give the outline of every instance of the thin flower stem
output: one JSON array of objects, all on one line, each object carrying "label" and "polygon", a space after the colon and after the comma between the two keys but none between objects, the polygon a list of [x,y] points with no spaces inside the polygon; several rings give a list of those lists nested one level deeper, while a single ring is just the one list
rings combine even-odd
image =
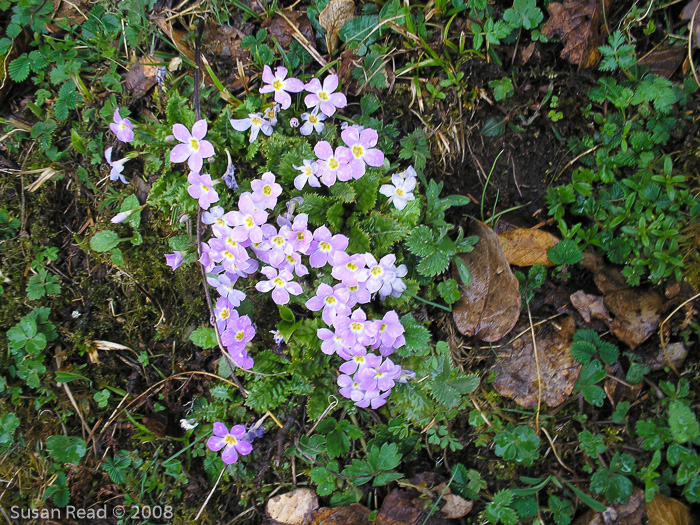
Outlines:
[{"label": "thin flower stem", "polygon": [[216,489],[226,469],[226,464],[222,469],[220,474],[215,484],[199,511],[195,518],[195,521],[197,521],[204,510]]}]

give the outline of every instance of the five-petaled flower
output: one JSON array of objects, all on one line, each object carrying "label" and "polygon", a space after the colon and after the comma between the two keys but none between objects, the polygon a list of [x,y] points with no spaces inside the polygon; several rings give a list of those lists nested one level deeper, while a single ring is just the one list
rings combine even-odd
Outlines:
[{"label": "five-petaled flower", "polygon": [[113,121],[110,125],[110,130],[116,135],[117,139],[123,142],[130,142],[134,139],[134,135],[132,123],[126,118],[122,118],[119,113],[119,108],[116,108],[113,115]]},{"label": "five-petaled flower", "polygon": [[302,293],[302,289],[300,285],[292,280],[293,277],[291,271],[284,269],[279,271],[272,267],[268,266],[262,268],[261,271],[268,279],[268,281],[261,281],[256,284],[256,289],[261,292],[267,292],[272,290],[272,298],[275,303],[279,305],[283,305],[289,302],[290,298],[290,294],[294,295],[298,295]]},{"label": "five-petaled flower", "polygon": [[257,113],[250,113],[248,118],[240,119],[231,119],[230,123],[233,128],[238,131],[245,131],[249,129],[251,130],[249,141],[251,143],[255,141],[260,131],[262,131],[264,135],[271,136],[273,129],[271,123],[263,118],[261,114]]},{"label": "five-petaled flower", "polygon": [[274,76],[269,66],[265,65],[263,70],[262,79],[266,84],[260,88],[260,93],[269,93],[274,92],[274,100],[281,105],[281,109],[285,110],[289,108],[291,104],[291,98],[288,92],[296,93],[301,92],[304,88],[304,83],[295,78],[287,78],[288,70],[281,66],[276,68]]},{"label": "five-petaled flower", "polygon": [[379,191],[381,194],[389,197],[388,202],[393,202],[394,206],[399,210],[403,210],[406,206],[408,202],[414,200],[415,198],[412,192],[415,188],[417,179],[414,177],[403,178],[400,174],[394,174],[392,177],[392,184],[388,184],[382,185]]},{"label": "five-petaled flower", "polygon": [[311,112],[309,113],[302,113],[301,117],[304,121],[304,123],[299,130],[300,134],[305,136],[310,135],[314,130],[318,135],[322,132],[325,126],[323,122],[326,118],[325,114],[317,112]]},{"label": "five-petaled flower", "polygon": [[128,184],[122,173],[124,169],[124,164],[129,160],[128,156],[121,159],[117,161],[112,161],[111,157],[112,155],[112,147],[105,149],[105,157],[108,164],[111,168],[110,175],[110,180],[114,181],[118,179],[125,184]]},{"label": "five-petaled flower", "polygon": [[222,422],[215,422],[213,428],[213,435],[207,440],[207,445],[210,450],[217,452],[223,449],[222,460],[228,465],[235,463],[238,459],[239,455],[249,455],[252,451],[252,445],[244,439],[246,431],[243,425],[235,425],[229,430]]},{"label": "five-petaled flower", "polygon": [[192,171],[188,176],[188,181],[190,185],[188,188],[188,192],[191,197],[197,199],[201,208],[207,210],[210,205],[218,201],[219,199],[218,193],[213,188],[213,182],[209,174],[205,174],[201,175]]},{"label": "five-petaled flower", "polygon": [[193,125],[191,133],[184,125],[178,123],[173,126],[173,133],[176,139],[182,143],[175,146],[170,153],[170,161],[174,163],[179,163],[187,161],[191,171],[198,173],[202,170],[203,163],[203,159],[214,156],[214,149],[211,143],[203,138],[207,135],[207,121],[203,119],[198,121]]},{"label": "five-petaled flower", "polygon": [[341,92],[335,93],[339,83],[337,75],[329,75],[324,79],[323,86],[318,78],[313,78],[309,83],[305,85],[305,90],[310,93],[304,99],[307,108],[318,108],[326,115],[331,116],[335,113],[336,109],[344,108],[347,104],[346,96]]},{"label": "five-petaled flower", "polygon": [[347,149],[353,159],[350,162],[353,178],[357,179],[364,175],[366,168],[365,164],[374,167],[381,167],[384,162],[384,155],[382,151],[373,147],[377,145],[378,135],[376,131],[370,128],[364,129],[360,132],[357,127],[351,126],[342,132],[341,136],[347,147],[342,149]]}]

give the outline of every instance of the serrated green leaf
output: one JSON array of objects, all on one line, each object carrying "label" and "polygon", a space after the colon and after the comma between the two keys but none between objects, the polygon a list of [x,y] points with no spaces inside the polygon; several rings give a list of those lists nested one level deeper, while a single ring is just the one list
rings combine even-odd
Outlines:
[{"label": "serrated green leaf", "polygon": [[349,477],[351,482],[356,486],[364,484],[370,481],[374,472],[372,468],[367,461],[356,459],[354,459],[351,465],[345,467],[342,473],[345,476]]},{"label": "serrated green leaf", "polygon": [[218,345],[214,328],[210,327],[202,327],[194,330],[190,336],[192,343],[201,348],[208,349],[217,347]]},{"label": "serrated green leaf", "polygon": [[329,207],[326,214],[326,219],[328,226],[330,226],[332,231],[340,231],[342,227],[343,223],[344,207],[342,202],[337,202]]},{"label": "serrated green leaf", "polygon": [[363,222],[363,226],[373,242],[377,252],[383,252],[387,250],[394,244],[402,240],[407,235],[407,229],[394,219],[387,215],[376,212],[372,212],[369,218]]},{"label": "serrated green leaf", "polygon": [[355,225],[351,229],[349,237],[349,241],[347,251],[353,253],[364,253],[369,251],[370,245],[370,239],[367,233],[362,230],[359,226]]},{"label": "serrated green leaf", "polygon": [[380,179],[378,174],[372,170],[369,170],[364,176],[352,183],[357,196],[355,206],[356,211],[360,213],[366,213],[374,209],[378,193]]},{"label": "serrated green leaf", "polygon": [[449,266],[451,254],[449,255],[440,251],[436,251],[422,259],[420,263],[416,267],[417,271],[422,275],[426,277],[434,277],[444,272]]},{"label": "serrated green leaf", "polygon": [[104,230],[94,235],[90,241],[90,245],[93,250],[100,253],[108,251],[116,247],[121,242],[119,236],[114,232],[110,230]]},{"label": "serrated green leaf", "polygon": [[441,355],[436,358],[434,365],[430,371],[431,380],[429,387],[433,396],[437,402],[449,408],[455,408],[461,403],[463,395],[473,392],[479,386],[479,378],[476,374],[466,375],[462,374],[452,368],[449,355]]},{"label": "serrated green leaf", "polygon": [[548,249],[547,254],[551,262],[557,265],[571,265],[580,262],[583,258],[583,254],[574,241],[570,239],[565,239]]},{"label": "serrated green leaf", "polygon": [[304,202],[299,208],[299,212],[308,214],[308,219],[310,223],[320,227],[326,223],[326,215],[328,210],[334,201],[331,198],[315,194],[310,193],[305,195],[304,196]]},{"label": "serrated green leaf", "polygon": [[430,332],[414,318],[412,314],[408,313],[401,317],[400,321],[404,328],[404,336],[406,341],[405,345],[397,350],[398,354],[403,357],[414,355],[422,356],[429,353]]},{"label": "serrated green leaf", "polygon": [[410,252],[417,256],[424,257],[431,255],[435,252],[434,239],[433,231],[425,225],[421,225],[414,229],[406,240],[406,244]]},{"label": "serrated green leaf", "polygon": [[7,71],[11,79],[15,82],[23,82],[29,75],[31,67],[31,62],[26,53],[14,59],[7,68]]},{"label": "serrated green leaf", "polygon": [[680,401],[673,400],[669,406],[669,426],[674,440],[678,443],[685,443],[697,439],[700,435],[700,426],[694,413],[686,404]]}]

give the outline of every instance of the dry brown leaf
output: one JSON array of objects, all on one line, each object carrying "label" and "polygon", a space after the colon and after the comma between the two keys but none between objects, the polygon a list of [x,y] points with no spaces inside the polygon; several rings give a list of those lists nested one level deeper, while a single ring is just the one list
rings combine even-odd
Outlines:
[{"label": "dry brown leaf", "polygon": [[609,323],[613,320],[604,304],[604,300],[602,296],[596,296],[591,294],[587,294],[581,290],[570,296],[571,303],[581,315],[587,323],[590,323],[592,317],[603,320]]},{"label": "dry brown leaf", "polygon": [[314,519],[311,525],[366,525],[369,521],[370,510],[360,504],[354,503],[352,505],[330,508],[325,507],[319,509],[314,515]]},{"label": "dry brown leaf", "polygon": [[504,255],[509,264],[524,267],[532,266],[538,264],[549,266],[555,265],[549,259],[547,255],[548,249],[557,244],[561,239],[545,231],[538,229],[530,229],[520,228],[514,230],[505,232],[499,235],[502,245]]},{"label": "dry brown leaf", "polygon": [[645,512],[644,492],[640,488],[635,488],[633,493],[629,500],[626,504],[616,504],[608,508],[602,514],[591,510],[576,520],[573,525],[638,525],[642,523]]},{"label": "dry brown leaf", "polygon": [[610,325],[613,334],[632,349],[634,349],[656,332],[661,320],[661,310],[663,303],[663,296],[651,290],[641,290],[636,288],[613,292],[605,295],[604,300],[605,305],[615,318]]},{"label": "dry brown leaf", "polygon": [[604,43],[604,16],[603,7],[607,13],[613,2],[612,0],[565,0],[564,4],[558,3],[551,3],[548,7],[550,18],[542,28],[542,33],[551,38],[558,34],[565,45],[560,56],[580,68],[588,68],[596,65],[600,57],[599,47]]},{"label": "dry brown leaf", "polygon": [[649,68],[649,73],[668,79],[673,75],[677,68],[681,65],[687,54],[686,48],[682,46],[670,46],[657,49],[653,51],[646,56],[639,60],[639,64]]},{"label": "dry brown leaf", "polygon": [[354,0],[331,0],[328,4],[318,16],[319,25],[326,30],[326,44],[330,55],[336,50],[340,40],[338,32],[346,22],[355,17],[355,5]]},{"label": "dry brown leaf", "polygon": [[693,47],[700,48],[700,9],[698,7],[700,0],[691,0],[684,8],[681,13],[680,18],[689,21],[689,29],[693,23]]},{"label": "dry brown leaf", "polygon": [[580,264],[585,268],[592,272],[594,281],[600,292],[604,294],[629,288],[625,277],[618,269],[608,265],[600,254],[590,252],[586,252],[583,259]]},{"label": "dry brown leaf", "polygon": [[265,510],[267,517],[277,523],[287,525],[305,525],[312,523],[312,515],[319,507],[318,499],[316,494],[313,490],[306,488],[300,488],[289,493],[272,498],[267,502]]},{"label": "dry brown leaf", "polygon": [[141,98],[157,83],[156,76],[157,65],[158,61],[155,57],[149,55],[140,58],[138,62],[133,64],[130,68],[125,80],[125,86],[127,90],[131,91],[134,98]]},{"label": "dry brown leaf", "polygon": [[688,507],[679,501],[657,493],[651,502],[646,504],[646,513],[648,520],[648,525],[689,525],[693,522]]},{"label": "dry brown leaf", "polygon": [[[512,330],[519,317],[521,302],[519,284],[503,254],[499,239],[493,230],[481,222],[475,221],[470,225],[470,234],[479,236],[479,242],[471,253],[459,255],[471,271],[472,283],[466,287],[460,282],[460,300],[453,306],[453,318],[458,329],[464,335],[475,336],[481,340],[491,342],[499,340]],[[453,276],[459,281],[457,270],[453,267]]]},{"label": "dry brown leaf", "polygon": [[375,525],[447,525],[451,522],[444,518],[440,511],[433,512],[428,519],[433,504],[431,500],[425,499],[418,496],[412,496],[418,492],[399,489],[394,489],[384,500],[380,510],[375,519]]},{"label": "dry brown leaf", "polygon": [[539,386],[537,366],[538,361],[542,389],[541,400],[550,407],[556,407],[565,401],[573,390],[580,372],[581,366],[572,356],[570,352],[573,335],[576,330],[576,324],[572,317],[568,316],[562,319],[557,319],[557,324],[551,322],[536,329],[535,339],[537,346],[537,362],[535,359],[532,338],[529,332],[505,347],[499,354],[494,369],[498,374],[493,385],[500,394],[510,398],[523,407],[538,406]]},{"label": "dry brown leaf", "polygon": [[[265,19],[261,26],[269,31],[271,35],[277,40],[284,49],[288,48],[294,38],[294,30],[284,18],[276,14],[272,19]],[[309,43],[313,46],[315,41],[313,27],[310,21],[302,12],[296,11],[288,11],[285,15],[289,20],[304,36]]]},{"label": "dry brown leaf", "polygon": [[660,347],[656,348],[652,353],[645,353],[642,357],[642,363],[648,365],[651,373],[669,366],[669,362],[678,369],[682,364],[688,354],[688,350],[683,342],[678,342],[666,345],[666,352]]}]

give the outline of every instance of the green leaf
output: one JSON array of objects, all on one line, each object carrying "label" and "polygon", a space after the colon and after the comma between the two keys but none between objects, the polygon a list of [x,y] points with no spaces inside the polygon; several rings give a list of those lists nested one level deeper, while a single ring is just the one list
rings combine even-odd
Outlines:
[{"label": "green leaf", "polygon": [[370,245],[370,239],[367,233],[362,230],[359,226],[356,225],[351,228],[350,235],[349,234],[350,239],[347,250],[352,253],[364,253],[369,251]]},{"label": "green leaf", "polygon": [[590,485],[591,491],[597,494],[603,494],[610,503],[617,503],[626,504],[632,494],[634,486],[632,482],[625,476],[606,468],[600,468],[592,476]]},{"label": "green leaf", "polygon": [[342,202],[337,202],[330,206],[327,211],[326,216],[327,225],[330,226],[332,231],[340,231],[343,225],[344,207]]},{"label": "green leaf", "polygon": [[522,425],[515,427],[511,424],[508,429],[502,431],[496,434],[494,441],[496,455],[510,461],[527,466],[531,466],[539,456],[538,448],[540,443],[540,439],[530,427]]},{"label": "green leaf", "polygon": [[332,430],[327,434],[326,439],[327,448],[330,458],[345,456],[350,449],[350,442],[347,435],[340,430]]},{"label": "green leaf", "polygon": [[605,512],[607,509],[607,507],[594,499],[590,496],[579,489],[570,483],[564,483],[582,502],[588,506],[593,510],[597,512]]},{"label": "green leaf", "polygon": [[420,225],[407,237],[406,244],[410,252],[417,256],[424,257],[431,255],[435,252],[434,237],[432,230],[424,225]]},{"label": "green leaf", "polygon": [[328,496],[336,489],[336,478],[329,470],[324,467],[316,467],[309,472],[309,475],[317,487],[316,493],[320,496]]},{"label": "green leaf", "polygon": [[461,257],[456,256],[452,258],[454,263],[458,271],[459,276],[462,283],[465,287],[470,286],[472,278],[471,273],[468,267]]},{"label": "green leaf", "polygon": [[355,49],[362,44],[357,53],[361,56],[367,51],[362,49],[368,47],[376,41],[379,36],[379,31],[375,31],[379,23],[379,19],[377,15],[361,15],[351,19],[342,26],[338,31],[338,35],[351,49]]},{"label": "green leaf", "polygon": [[29,58],[26,53],[14,59],[7,68],[7,71],[11,79],[15,82],[23,82],[29,76],[31,63]]},{"label": "green leaf", "polygon": [[83,380],[87,381],[91,383],[92,381],[87,377],[81,374],[76,373],[72,372],[60,371],[55,372],[55,379],[57,383],[68,383],[77,380]]},{"label": "green leaf", "polygon": [[606,451],[606,445],[605,447],[603,436],[598,434],[592,434],[589,430],[584,430],[578,434],[581,449],[583,450],[588,457],[594,458]]},{"label": "green leaf", "polygon": [[514,498],[513,492],[508,489],[504,489],[496,493],[493,500],[487,504],[484,515],[490,523],[496,524],[501,523],[505,525],[515,525],[518,521],[518,515],[510,506]]},{"label": "green leaf", "polygon": [[309,222],[317,226],[325,225],[327,212],[334,200],[324,196],[309,193],[304,195],[304,202],[299,208],[300,212],[308,214]]},{"label": "green leaf", "polygon": [[685,443],[697,439],[700,435],[700,426],[694,413],[686,404],[680,401],[673,400],[669,406],[669,426],[674,440],[678,443]]},{"label": "green leaf", "polygon": [[104,230],[93,236],[90,242],[90,245],[93,250],[100,253],[108,251],[116,247],[120,242],[119,236],[114,232],[110,230]]},{"label": "green leaf", "polygon": [[422,275],[426,277],[434,277],[444,272],[449,266],[451,255],[440,251],[435,251],[434,253],[422,259],[420,263],[416,266],[417,271]]},{"label": "green leaf", "polygon": [[606,373],[601,364],[598,360],[594,360],[583,366],[576,384],[575,391],[580,391],[585,399],[590,403],[599,407],[603,405],[605,398],[605,394],[602,388],[595,384],[606,377]]},{"label": "green leaf", "polygon": [[363,96],[360,102],[360,105],[363,116],[369,116],[379,109],[382,105],[376,95],[372,94],[368,94]]},{"label": "green leaf", "polygon": [[369,218],[363,222],[364,229],[368,234],[372,240],[378,252],[383,252],[387,250],[394,244],[402,240],[407,235],[407,229],[397,221],[390,216],[376,212],[372,212]]},{"label": "green leaf", "polygon": [[486,137],[497,137],[502,136],[505,132],[505,120],[498,117],[491,117],[486,120],[481,130],[481,134]]},{"label": "green leaf", "polygon": [[454,279],[448,279],[437,284],[437,288],[438,292],[443,300],[449,305],[451,305],[459,300],[460,296],[457,280],[456,282]]},{"label": "green leaf", "polygon": [[414,355],[424,356],[429,354],[430,332],[409,313],[401,317],[400,321],[405,330],[404,336],[406,341],[405,345],[397,350],[398,354],[403,357]]},{"label": "green leaf", "polygon": [[364,176],[352,183],[357,197],[355,208],[359,213],[366,213],[374,209],[377,198],[380,180],[379,174],[370,169]]},{"label": "green leaf", "polygon": [[0,445],[10,445],[13,441],[14,433],[21,423],[14,413],[7,413],[0,418]]},{"label": "green leaf", "polygon": [[477,374],[465,375],[452,368],[449,355],[441,355],[436,359],[434,364],[430,371],[431,381],[429,385],[432,394],[436,401],[449,408],[455,408],[461,403],[463,395],[473,392],[479,386],[479,378]]},{"label": "green leaf", "polygon": [[351,465],[346,466],[342,473],[345,477],[353,478],[349,480],[356,486],[364,484],[370,481],[372,478],[374,471],[367,461],[356,459],[354,459]]},{"label": "green leaf", "polygon": [[57,461],[61,463],[79,464],[80,460],[85,454],[87,450],[85,441],[78,437],[58,435],[47,437],[46,444],[50,456]]},{"label": "green leaf", "polygon": [[217,347],[218,343],[216,337],[215,331],[213,327],[202,327],[194,330],[190,336],[192,343],[201,348],[208,349]]},{"label": "green leaf", "polygon": [[549,249],[547,253],[551,262],[557,265],[571,265],[577,263],[583,259],[583,254],[574,241],[570,239],[565,239]]}]

